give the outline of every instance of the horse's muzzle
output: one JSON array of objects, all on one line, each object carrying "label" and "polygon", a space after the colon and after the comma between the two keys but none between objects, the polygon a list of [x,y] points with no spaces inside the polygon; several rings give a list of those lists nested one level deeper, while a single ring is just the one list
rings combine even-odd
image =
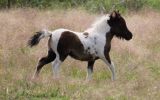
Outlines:
[{"label": "horse's muzzle", "polygon": [[131,32],[130,31],[127,35],[126,40],[131,40],[133,36]]}]

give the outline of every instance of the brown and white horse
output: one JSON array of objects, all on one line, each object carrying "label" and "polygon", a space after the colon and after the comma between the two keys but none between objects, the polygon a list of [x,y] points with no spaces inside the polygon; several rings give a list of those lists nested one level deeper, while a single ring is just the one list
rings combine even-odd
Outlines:
[{"label": "brown and white horse", "polygon": [[124,19],[119,13],[119,12],[114,11],[110,14],[108,14],[103,16],[98,20],[93,23],[92,26],[83,32],[76,32],[66,29],[57,29],[51,32],[51,31],[44,30],[42,31],[36,32],[36,34],[32,36],[30,40],[28,41],[28,45],[32,47],[33,46],[37,45],[41,39],[45,37],[49,37],[48,46],[49,47],[48,54],[46,57],[42,57],[39,61],[37,66],[36,67],[36,71],[34,75],[34,77],[38,76],[39,73],[41,69],[44,65],[49,63],[53,61],[52,65],[55,77],[57,77],[59,72],[59,68],[61,64],[66,58],[68,56],[70,56],[75,59],[88,62],[88,66],[87,68],[88,70],[87,79],[90,80],[92,79],[93,67],[94,64],[97,59],[101,59],[102,60],[108,65],[110,70],[112,73],[112,80],[115,80],[115,68],[113,63],[110,58],[109,54],[111,46],[111,41],[114,36],[119,37],[117,38],[128,40],[132,39],[132,34],[128,29],[126,25],[126,23]]}]

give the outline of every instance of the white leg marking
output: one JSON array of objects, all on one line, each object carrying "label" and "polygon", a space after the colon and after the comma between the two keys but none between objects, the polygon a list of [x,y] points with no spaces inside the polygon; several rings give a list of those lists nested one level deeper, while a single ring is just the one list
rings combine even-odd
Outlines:
[{"label": "white leg marking", "polygon": [[116,78],[115,71],[115,67],[113,62],[111,60],[111,66],[110,64],[111,67],[110,68],[112,72],[112,80],[115,80]]},{"label": "white leg marking", "polygon": [[108,65],[108,66],[112,74],[112,81],[114,81],[116,77],[115,76],[115,67],[113,62],[111,60],[111,64],[105,59],[102,60]]},{"label": "white leg marking", "polygon": [[54,62],[52,64],[53,71],[55,79],[56,78],[60,77],[59,76],[59,69],[61,68],[59,68],[62,62],[58,59],[56,58]]},{"label": "white leg marking", "polygon": [[85,78],[89,81],[92,80],[92,75],[93,71],[89,68],[87,68],[87,78]]},{"label": "white leg marking", "polygon": [[[36,66],[36,67],[33,77],[32,75],[32,79],[38,78],[39,77],[39,73],[37,73],[37,68],[39,64],[39,61]],[[37,60],[40,61],[40,60],[41,59]]]},{"label": "white leg marking", "polygon": [[36,69],[33,76],[32,75],[32,79],[34,79],[38,77],[39,75],[37,73],[37,67]]}]

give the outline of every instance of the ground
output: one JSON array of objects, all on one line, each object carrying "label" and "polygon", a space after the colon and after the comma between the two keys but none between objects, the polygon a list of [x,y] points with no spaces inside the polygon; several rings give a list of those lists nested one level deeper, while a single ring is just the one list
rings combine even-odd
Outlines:
[{"label": "ground", "polygon": [[38,46],[33,48],[30,48],[26,45],[29,38],[31,36],[36,32],[44,28],[51,30],[63,27],[76,31],[82,31],[88,27],[99,15],[80,10],[70,10],[66,11],[58,10],[48,10],[42,11],[34,9],[12,9],[8,10],[0,11],[0,81],[0,99],[3,100],[33,100],[40,100],[38,99],[47,100],[93,100],[159,100],[160,96],[160,61],[160,26],[160,12],[151,10],[145,10],[137,12],[131,12],[123,15],[131,32],[133,33],[133,39],[130,41],[120,40],[115,37],[112,42],[112,48],[110,53],[112,61],[113,61],[116,67],[116,80],[111,82],[111,74],[106,65],[100,60],[97,61],[94,67],[94,71],[93,80],[89,82],[85,81],[87,69],[87,63],[75,60],[68,57],[66,61],[61,65],[60,79],[58,80],[53,79],[53,75],[50,63],[43,68],[40,74],[40,78],[35,80],[30,80],[35,70],[35,67],[39,58],[47,54],[47,43],[48,39],[42,40]]}]

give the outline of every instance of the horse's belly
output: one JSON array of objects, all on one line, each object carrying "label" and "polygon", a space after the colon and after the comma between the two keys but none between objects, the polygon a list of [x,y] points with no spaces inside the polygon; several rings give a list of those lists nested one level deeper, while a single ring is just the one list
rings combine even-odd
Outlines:
[{"label": "horse's belly", "polygon": [[100,58],[94,54],[80,53],[81,52],[77,53],[71,52],[69,55],[73,58],[78,60],[85,61],[89,61],[94,60]]}]

